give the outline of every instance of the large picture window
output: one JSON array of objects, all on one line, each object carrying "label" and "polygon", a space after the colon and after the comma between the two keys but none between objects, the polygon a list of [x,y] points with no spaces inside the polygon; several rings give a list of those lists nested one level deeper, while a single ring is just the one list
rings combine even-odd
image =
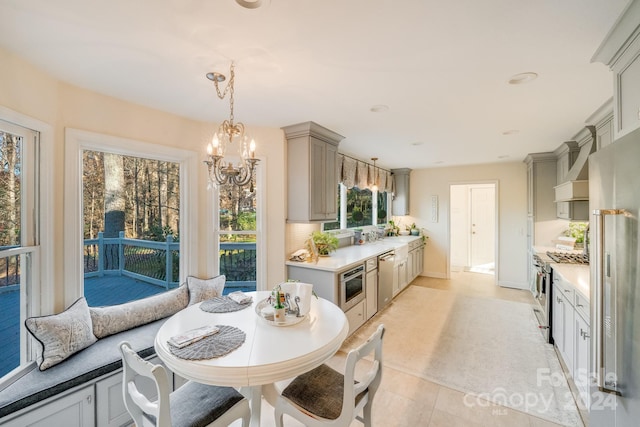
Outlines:
[{"label": "large picture window", "polygon": [[254,176],[253,181],[244,186],[237,186],[232,184],[218,185],[215,194],[217,194],[217,225],[215,229],[218,258],[218,272],[226,276],[225,294],[236,290],[253,291],[257,289],[258,261],[258,245],[259,231],[257,193],[261,183],[258,177]]},{"label": "large picture window", "polygon": [[90,150],[83,150],[83,231],[84,295],[90,306],[115,305],[167,291],[179,285],[180,163]]},{"label": "large picture window", "polygon": [[196,197],[197,154],[186,150],[73,129],[66,129],[65,142],[65,306],[69,305],[83,294],[90,305],[110,305],[138,299],[176,287],[185,280],[188,274],[196,274],[198,227],[194,201]]}]

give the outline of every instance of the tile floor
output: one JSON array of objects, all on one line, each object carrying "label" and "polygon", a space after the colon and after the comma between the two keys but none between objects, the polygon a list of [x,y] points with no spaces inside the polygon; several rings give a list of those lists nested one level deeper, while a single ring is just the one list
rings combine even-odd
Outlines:
[{"label": "tile floor", "polygon": [[[537,427],[552,427],[558,425],[512,409],[488,403],[482,406],[470,407],[464,403],[464,393],[448,388],[412,375],[385,366],[382,382],[373,406],[373,426],[378,427],[451,427],[465,426],[474,427],[480,426]],[[520,302],[534,303],[529,291],[502,288],[493,284],[494,277],[485,274],[461,272],[453,274],[451,280],[420,277],[412,282],[412,286],[420,286],[461,293],[472,296],[488,297]],[[262,426],[274,427],[273,410],[269,404],[263,401]],[[348,349],[342,349],[328,364],[339,369]],[[284,427],[300,427],[300,423],[285,416]],[[363,424],[355,421],[350,426],[359,427]]]}]

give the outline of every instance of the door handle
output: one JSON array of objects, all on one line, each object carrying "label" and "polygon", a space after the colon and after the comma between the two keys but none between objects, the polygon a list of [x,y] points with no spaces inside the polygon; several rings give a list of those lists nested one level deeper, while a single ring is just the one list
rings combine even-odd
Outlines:
[{"label": "door handle", "polygon": [[595,321],[595,336],[592,342],[592,349],[595,356],[595,368],[596,384],[600,391],[618,395],[622,395],[619,391],[615,389],[615,383],[609,381],[605,381],[605,351],[604,328],[604,278],[605,274],[604,251],[604,242],[605,234],[604,227],[605,217],[624,214],[624,211],[619,209],[595,209],[592,214],[596,217],[594,238],[595,242],[595,286],[593,310],[593,317]]}]

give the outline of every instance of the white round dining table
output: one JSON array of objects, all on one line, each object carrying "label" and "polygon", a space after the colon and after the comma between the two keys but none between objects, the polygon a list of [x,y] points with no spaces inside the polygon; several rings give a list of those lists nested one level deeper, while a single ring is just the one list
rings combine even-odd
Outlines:
[{"label": "white round dining table", "polygon": [[[262,318],[256,313],[255,306],[270,295],[269,291],[247,292],[253,299],[251,306],[238,311],[226,313],[210,313],[202,310],[199,303],[185,308],[168,319],[158,331],[155,341],[156,354],[170,370],[187,379],[201,383],[239,388],[250,400],[252,413],[251,426],[255,427],[260,425],[261,400],[262,394],[273,405],[274,393],[273,383],[292,378],[319,366],[330,358],[338,351],[348,334],[348,322],[343,310],[325,299],[312,297],[310,311],[301,322],[286,326],[278,326]],[[201,360],[187,360],[174,356],[170,351],[167,341],[174,336],[205,325],[228,325],[241,329],[246,335],[246,339],[240,347],[221,357]]]}]

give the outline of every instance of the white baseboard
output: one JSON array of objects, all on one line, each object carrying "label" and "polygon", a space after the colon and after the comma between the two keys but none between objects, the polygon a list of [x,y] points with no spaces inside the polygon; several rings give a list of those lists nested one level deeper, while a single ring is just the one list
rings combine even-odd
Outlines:
[{"label": "white baseboard", "polygon": [[445,273],[435,272],[423,272],[424,273],[420,275],[422,276],[429,277],[433,278],[446,279],[447,279],[447,275]]},{"label": "white baseboard", "polygon": [[505,281],[498,281],[498,285],[504,287],[519,289],[525,290],[529,290],[529,288],[526,283],[521,283]]}]

